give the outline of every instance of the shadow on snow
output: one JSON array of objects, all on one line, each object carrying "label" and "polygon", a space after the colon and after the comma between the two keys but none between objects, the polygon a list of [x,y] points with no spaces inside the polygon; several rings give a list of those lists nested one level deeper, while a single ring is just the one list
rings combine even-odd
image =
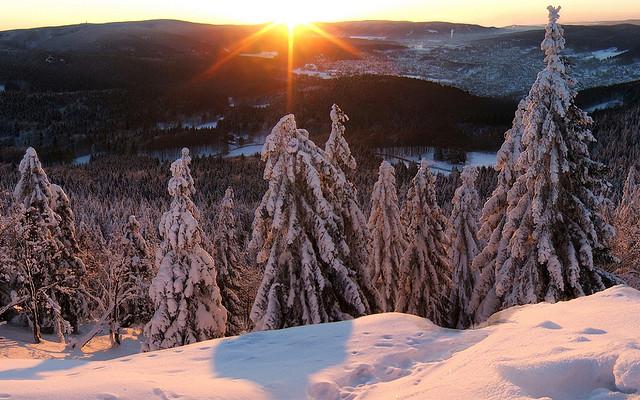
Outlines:
[{"label": "shadow on snow", "polygon": [[224,341],[217,346],[214,351],[212,368],[217,377],[248,380],[261,386],[275,398],[282,399],[293,399],[306,398],[306,390],[311,376],[324,369],[343,362],[347,356],[347,344],[351,336],[353,328],[353,321],[340,321],[342,322],[319,324],[311,326],[290,328],[274,331],[254,332]]}]

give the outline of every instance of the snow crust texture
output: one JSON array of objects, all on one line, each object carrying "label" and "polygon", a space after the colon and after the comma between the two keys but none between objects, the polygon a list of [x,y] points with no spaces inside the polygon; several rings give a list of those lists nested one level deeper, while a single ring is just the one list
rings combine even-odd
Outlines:
[{"label": "snow crust texture", "polygon": [[554,304],[542,303],[511,308],[493,315],[485,327],[465,331],[439,328],[424,318],[396,313],[379,314],[346,321],[247,334],[242,336],[208,341],[182,347],[100,361],[77,359],[0,359],[0,391],[5,399],[213,399],[506,399],[510,398],[597,399],[637,399],[640,387],[640,292],[624,286],[618,286],[597,294]]}]

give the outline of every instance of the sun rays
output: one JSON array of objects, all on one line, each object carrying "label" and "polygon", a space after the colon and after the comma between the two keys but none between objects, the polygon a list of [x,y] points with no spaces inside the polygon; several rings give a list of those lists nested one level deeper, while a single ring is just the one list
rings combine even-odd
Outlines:
[{"label": "sun rays", "polygon": [[317,24],[310,22],[302,22],[302,20],[297,18],[292,18],[287,20],[282,20],[265,25],[253,33],[239,40],[232,45],[225,48],[225,54],[198,76],[194,81],[199,82],[203,80],[212,78],[223,66],[235,58],[242,55],[246,51],[250,50],[252,45],[269,33],[271,33],[276,29],[282,32],[282,41],[286,40],[287,55],[286,72],[286,105],[287,111],[291,111],[293,106],[294,86],[293,88],[296,53],[295,55],[296,42],[296,38],[303,35],[313,35],[329,42],[333,45],[353,55],[358,56],[360,51],[341,38],[325,30]]}]

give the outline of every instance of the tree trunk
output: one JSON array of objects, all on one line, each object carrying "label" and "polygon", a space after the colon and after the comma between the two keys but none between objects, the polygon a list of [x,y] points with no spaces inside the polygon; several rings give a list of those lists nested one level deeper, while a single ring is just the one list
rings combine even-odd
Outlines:
[{"label": "tree trunk", "polygon": [[41,336],[40,327],[38,319],[37,303],[36,301],[32,296],[32,304],[31,308],[32,320],[33,331],[34,341],[37,344],[41,343]]}]

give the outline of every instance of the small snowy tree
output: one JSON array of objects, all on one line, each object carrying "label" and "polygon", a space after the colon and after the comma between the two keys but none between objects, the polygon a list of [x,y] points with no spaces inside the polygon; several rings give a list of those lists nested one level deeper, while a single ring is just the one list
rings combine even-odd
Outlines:
[{"label": "small snowy tree", "polygon": [[217,280],[222,296],[223,304],[227,310],[228,314],[226,335],[231,336],[237,335],[248,329],[243,320],[244,309],[238,296],[239,289],[240,271],[240,248],[236,234],[236,226],[234,190],[230,187],[226,189],[224,197],[220,205],[214,236],[214,257],[217,269]]},{"label": "small snowy tree", "polygon": [[378,308],[383,312],[394,311],[398,293],[400,261],[407,245],[405,234],[401,220],[396,189],[395,170],[388,162],[383,161],[379,168],[379,177],[374,186],[371,201],[371,210],[368,224],[370,235],[370,256],[367,270],[371,275],[369,279],[374,285]]},{"label": "small snowy tree", "polygon": [[267,138],[261,157],[265,163],[264,179],[268,181],[268,189],[255,213],[252,236],[249,246],[252,253],[257,253],[257,261],[264,269],[263,279],[252,309],[251,318],[257,330],[269,330],[301,325],[343,320],[363,315],[369,311],[367,301],[358,283],[357,272],[349,264],[349,247],[346,242],[343,219],[336,207],[338,195],[323,184],[323,179],[333,183],[332,187],[344,185],[344,175],[327,160],[325,152],[321,150],[309,139],[307,130],[297,129],[294,115],[287,115],[280,120]]},{"label": "small snowy tree", "polygon": [[449,242],[446,231],[447,222],[436,201],[435,184],[435,179],[429,170],[427,162],[423,160],[416,175],[411,182],[402,214],[402,218],[406,228],[409,240],[408,246],[402,256],[400,270],[401,287],[396,302],[396,311],[409,313],[429,318],[433,322],[440,325],[446,325],[448,321],[448,302],[451,286],[451,268],[447,253]]},{"label": "small snowy tree", "polygon": [[153,272],[151,251],[142,233],[140,224],[135,216],[131,215],[123,228],[122,237],[120,241],[121,260],[122,286],[131,292],[127,299],[121,304],[120,316],[120,324],[124,327],[148,321],[153,313],[152,305],[149,296],[149,289]]},{"label": "small snowy tree", "polygon": [[560,9],[549,6],[549,19],[542,47],[545,53],[546,67],[538,76],[529,93],[522,118],[522,151],[516,164],[518,175],[507,195],[508,208],[497,249],[495,264],[495,282],[490,291],[484,290],[485,298],[477,302],[486,306],[476,312],[476,320],[486,319],[493,312],[515,305],[545,301],[554,302],[596,292],[615,282],[615,278],[601,270],[598,264],[609,258],[609,251],[606,245],[613,231],[604,221],[599,211],[606,183],[602,178],[602,166],[589,158],[588,143],[595,140],[589,128],[593,121],[575,105],[575,83],[568,74],[560,55],[565,43],[562,29],[557,23]]},{"label": "small snowy tree", "polygon": [[[18,209],[17,225],[16,229],[20,244],[16,266],[18,276],[14,290],[19,298],[28,299],[26,304],[34,331],[34,341],[39,342],[40,328],[55,331],[61,341],[64,341],[64,334],[77,329],[79,320],[86,311],[86,305],[81,292],[80,276],[84,271],[84,264],[75,256],[78,251],[76,242],[73,215],[69,207],[68,199],[61,188],[50,183],[33,148],[29,148],[19,166],[20,178],[13,193]],[[62,215],[56,213],[54,209],[58,210]]]},{"label": "small snowy tree", "polygon": [[626,178],[620,203],[616,211],[616,219],[621,220],[625,220],[635,219],[635,218],[640,210],[640,206],[638,197],[640,185],[638,173],[636,167],[632,165],[629,170]]},{"label": "small snowy tree", "polygon": [[325,151],[330,162],[346,173],[356,169],[356,161],[352,155],[348,144],[344,136],[346,129],[344,125],[345,122],[349,121],[348,116],[340,109],[338,105],[334,104],[330,112],[330,117],[332,121],[332,129],[328,140],[325,145]]},{"label": "small snowy tree", "polygon": [[[15,280],[17,278],[18,268],[16,268],[17,258],[17,251],[19,247],[19,243],[16,232],[16,222],[15,224],[16,215],[10,215],[6,217],[0,216],[0,308],[3,308],[12,302],[12,297],[13,289],[16,285]],[[11,317],[0,312],[0,318],[6,317],[8,319]],[[5,311],[9,311],[10,307]]]},{"label": "small snowy tree", "polygon": [[61,307],[63,317],[69,321],[74,331],[78,331],[79,319],[88,317],[88,303],[85,295],[86,291],[82,278],[86,272],[86,268],[82,260],[79,258],[80,252],[76,235],[75,217],[71,207],[70,201],[64,190],[59,186],[52,183],[51,188],[52,197],[51,202],[52,209],[60,218],[58,239],[61,241],[62,245],[61,251],[57,258],[58,268],[62,269],[66,272],[65,283],[67,287],[74,289],[72,293],[66,293],[59,298],[58,301]]},{"label": "small snowy tree", "polygon": [[358,202],[358,194],[354,184],[347,177],[356,170],[357,165],[344,136],[346,129],[344,123],[349,120],[348,116],[334,103],[330,112],[330,117],[332,121],[332,128],[330,136],[325,146],[326,157],[329,161],[338,171],[341,176],[337,179],[324,179],[322,184],[329,187],[326,189],[335,193],[337,200],[336,206],[344,222],[344,228],[347,244],[350,250],[349,257],[349,263],[356,270],[358,282],[365,295],[372,311],[377,311],[378,305],[376,304],[375,289],[369,278],[371,274],[367,270],[367,264],[369,259],[368,248],[369,235],[366,218]]},{"label": "small snowy tree", "polygon": [[472,266],[472,262],[478,253],[481,246],[477,238],[479,197],[475,187],[478,171],[475,167],[465,167],[461,175],[462,185],[455,191],[452,203],[453,207],[449,221],[449,238],[451,242],[449,249],[449,256],[452,266],[452,288],[450,300],[451,310],[451,326],[460,329],[468,328],[473,321],[468,309],[474,283],[476,279],[476,271]]},{"label": "small snowy tree", "polygon": [[614,252],[618,260],[615,272],[619,275],[631,286],[640,288],[640,266],[637,264],[640,259],[640,224],[638,220],[638,215],[640,215],[640,186],[638,180],[638,172],[634,166],[631,166],[626,179],[621,200],[616,210],[614,220],[616,231],[616,238],[614,242]]},{"label": "small snowy tree", "polygon": [[191,161],[188,149],[184,148],[181,157],[171,165],[172,177],[167,188],[172,198],[170,210],[164,213],[159,224],[159,232],[162,242],[156,258],[158,269],[157,276],[153,279],[149,294],[155,306],[155,312],[151,320],[145,327],[144,331],[147,341],[143,347],[144,351],[169,348],[224,336],[226,327],[227,312],[222,303],[220,292],[216,282],[216,272],[213,259],[201,246],[203,234],[198,222],[199,213],[191,198],[195,190],[189,167]]}]

